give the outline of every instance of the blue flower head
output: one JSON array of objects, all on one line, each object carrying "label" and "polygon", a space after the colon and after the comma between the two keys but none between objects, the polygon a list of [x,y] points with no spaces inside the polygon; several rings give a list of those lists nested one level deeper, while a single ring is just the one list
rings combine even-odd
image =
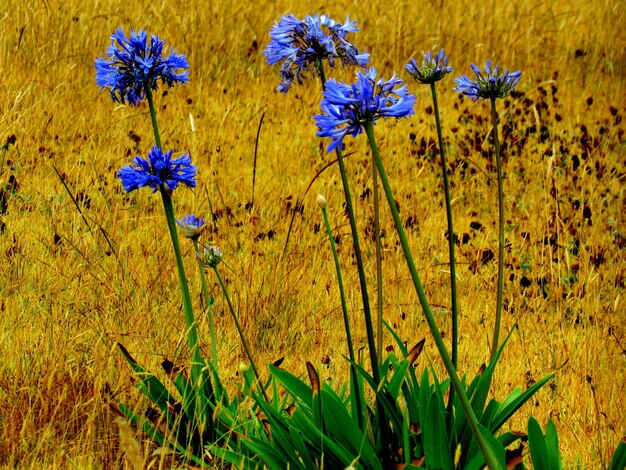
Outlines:
[{"label": "blue flower head", "polygon": [[148,154],[148,160],[136,155],[133,161],[134,165],[127,165],[119,170],[118,175],[122,182],[125,191],[130,192],[141,187],[147,186],[153,189],[154,193],[162,185],[165,190],[173,191],[180,184],[184,184],[190,187],[195,187],[196,183],[195,177],[197,168],[192,163],[190,156],[185,154],[178,158],[172,159],[172,149],[165,153],[155,145]]},{"label": "blue flower head", "polygon": [[112,100],[122,103],[127,102],[135,107],[145,96],[146,86],[155,91],[158,87],[159,81],[171,87],[178,82],[184,83],[188,82],[188,63],[185,56],[179,54],[171,48],[168,58],[163,56],[163,48],[165,41],[156,36],[152,35],[149,42],[145,31],[135,32],[132,28],[128,39],[121,27],[111,35],[112,43],[108,48],[104,58],[95,59],[96,83],[101,89],[109,88]]},{"label": "blue flower head", "polygon": [[421,65],[419,67],[413,57],[405,67],[409,74],[418,82],[424,84],[431,84],[441,80],[444,76],[452,71],[452,67],[448,66],[448,58],[445,54],[443,48],[441,51],[432,56],[431,51],[429,51],[425,54]]},{"label": "blue flower head", "polygon": [[455,79],[457,86],[453,89],[469,97],[474,101],[480,99],[503,98],[507,97],[520,80],[521,71],[511,72],[507,69],[501,76],[499,66],[493,67],[491,61],[488,59],[483,72],[474,64],[471,65],[477,79],[473,81],[467,76],[463,75]]},{"label": "blue flower head", "polygon": [[323,114],[319,114],[314,117],[318,127],[317,137],[329,137],[333,140],[328,147],[328,152],[341,147],[343,138],[348,134],[355,137],[363,132],[363,125],[368,122],[375,123],[381,117],[405,117],[414,113],[415,96],[408,92],[406,84],[394,75],[390,80],[386,81],[382,78],[376,81],[376,71],[372,66],[368,71],[358,71],[355,84],[350,85],[331,79],[327,81],[321,105]]},{"label": "blue flower head", "polygon": [[343,25],[324,15],[306,16],[303,21],[290,14],[286,14],[270,30],[270,42],[264,51],[268,64],[273,65],[282,63],[280,72],[281,82],[277,89],[286,93],[294,81],[301,84],[316,61],[328,60],[330,67],[334,67],[336,59],[340,60],[343,66],[352,65],[363,67],[369,62],[369,53],[359,54],[358,49],[346,39],[347,34],[359,31],[355,21],[350,21],[348,17]]},{"label": "blue flower head", "polygon": [[195,239],[199,238],[200,235],[204,228],[204,218],[198,218],[192,214],[192,215],[183,216],[183,220],[176,220],[177,225],[179,225],[183,234],[186,238]]}]

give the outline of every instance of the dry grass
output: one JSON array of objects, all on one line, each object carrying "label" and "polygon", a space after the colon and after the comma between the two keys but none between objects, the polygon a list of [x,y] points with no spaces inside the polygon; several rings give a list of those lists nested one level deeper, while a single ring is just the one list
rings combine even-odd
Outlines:
[{"label": "dry grass", "polygon": [[[319,83],[312,81],[284,96],[274,91],[278,75],[267,67],[262,53],[272,22],[289,9],[298,16],[321,10],[341,19],[348,14],[362,27],[354,42],[369,53],[384,77],[402,69],[409,57],[443,44],[457,73],[469,73],[469,62],[483,63],[487,57],[525,72],[519,89],[526,94],[512,99],[502,121],[512,123],[506,144],[507,269],[505,331],[518,324],[495,377],[496,397],[555,371],[553,386],[541,391],[510,425],[523,430],[528,415],[556,420],[565,464],[598,469],[626,431],[626,333],[623,295],[626,271],[624,104],[626,100],[626,10],[624,1],[511,2],[406,2],[239,2],[234,4],[172,1],[10,1],[0,14],[0,145],[15,135],[15,143],[1,154],[0,184],[16,183],[1,213],[0,258],[0,464],[22,468],[133,468],[122,452],[134,442],[123,427],[123,441],[106,397],[112,395],[129,404],[139,399],[114,341],[122,341],[138,359],[156,369],[163,357],[184,359],[183,322],[172,257],[158,198],[146,191],[124,195],[114,172],[135,153],[145,154],[153,141],[146,108],[115,107],[94,84],[93,59],[104,52],[110,35],[119,25],[144,29],[164,37],[191,62],[191,83],[157,99],[165,146],[192,153],[200,175],[197,190],[177,190],[175,203],[180,213],[216,214],[211,236],[222,246],[230,272],[224,270],[250,340],[265,363],[285,355],[288,369],[303,372],[303,362],[329,354],[333,359],[325,374],[337,381],[345,381],[344,341],[330,252],[321,230],[314,192],[325,194],[341,251],[358,341],[364,342],[347,223],[341,208],[340,180],[335,166],[323,172],[306,195],[307,185],[332,156],[323,152],[311,118],[319,103]],[[458,251],[461,319],[460,370],[471,374],[486,360],[495,302],[495,262],[481,262],[488,250],[496,251],[496,193],[489,176],[488,107],[458,100],[449,77],[439,87],[443,123],[450,145],[456,230],[462,242]],[[428,90],[412,85],[418,97],[416,117],[382,124],[375,129],[404,218],[412,217],[411,243],[431,302],[441,307],[440,325],[447,330],[448,282],[443,200],[439,195],[440,177],[431,142],[435,135]],[[395,236],[391,219],[384,215],[385,313],[404,339],[414,342],[428,335]],[[370,184],[365,139],[348,139],[349,167],[362,231],[367,229],[372,199],[358,198]],[[233,380],[242,351],[216,288],[221,365],[226,381]],[[263,111],[265,116],[259,147],[254,210],[244,209],[252,196],[252,165],[256,130]],[[298,198],[303,201],[285,257],[281,259],[292,210]],[[160,465],[140,434],[147,466]],[[368,271],[373,276],[373,243],[367,241]],[[54,169],[59,171],[79,205],[82,217]],[[190,275],[198,304],[199,277]],[[188,249],[189,274],[194,272]],[[469,227],[479,221],[483,230]]]}]

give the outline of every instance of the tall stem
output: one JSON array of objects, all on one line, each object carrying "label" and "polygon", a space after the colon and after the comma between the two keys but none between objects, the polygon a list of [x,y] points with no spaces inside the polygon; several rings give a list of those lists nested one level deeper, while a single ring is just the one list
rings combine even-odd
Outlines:
[{"label": "tall stem", "polygon": [[390,208],[408,267],[426,320],[439,353],[450,378],[452,386],[456,392],[473,434],[490,469],[494,470],[500,468],[497,458],[480,430],[477,418],[473,410],[444,343],[421,283],[412,255],[389,182],[377,147],[372,122],[367,122],[364,126],[375,160],[388,203]]},{"label": "tall stem", "polygon": [[153,100],[153,95],[150,86],[146,84],[145,89],[146,93],[146,97],[148,102],[151,119],[153,129],[155,138],[155,143],[158,148],[162,151],[162,146],[161,141],[160,134],[157,121],[156,113]]},{"label": "tall stem", "polygon": [[[359,277],[366,328],[367,338],[373,379],[378,386],[380,380],[380,376],[376,350],[369,298],[363,260],[360,245],[356,223],[356,219],[352,202],[344,159],[341,151],[338,147],[336,153],[339,165],[347,211],[353,240],[353,244]],[[325,87],[325,75],[322,63],[318,61],[318,66],[322,80],[323,87]]]},{"label": "tall stem", "polygon": [[[191,376],[193,387],[198,391],[197,395],[201,414],[199,422],[208,424],[210,433],[213,433],[209,404],[212,399],[214,392],[210,378],[205,368],[205,363],[200,350],[197,331],[189,289],[183,263],[175,220],[174,210],[170,190],[161,184],[160,191],[169,232],[175,255],[188,339],[188,343],[191,355]],[[151,89],[147,84],[145,88],[157,148],[162,149],[161,141]]]},{"label": "tall stem", "polygon": [[382,345],[383,323],[383,299],[382,276],[382,252],[380,232],[380,218],[379,201],[378,178],[376,166],[372,157],[372,178],[373,188],[374,210],[374,223],[376,254],[376,270],[377,292],[377,330],[376,334],[377,342],[378,366],[381,367],[382,361]]},{"label": "tall stem", "polygon": [[491,352],[491,357],[493,358],[498,349],[501,318],[503,302],[504,272],[504,205],[500,146],[498,135],[498,118],[496,110],[496,98],[491,98],[491,106],[493,125],[493,129],[492,133],[494,138],[496,154],[497,180],[498,186],[499,232],[499,247],[498,270],[497,299],[496,314]]},{"label": "tall stem", "polygon": [[[205,299],[205,303],[208,316],[211,339],[212,365],[216,371],[218,368],[218,361],[216,333],[212,308],[212,302],[213,300],[210,295],[208,289],[208,285],[205,270],[203,265],[199,258],[196,256],[197,263],[200,271],[203,295]],[[197,239],[193,238],[193,244],[195,253],[200,253],[199,245]]]},{"label": "tall stem", "polygon": [[251,349],[246,339],[237,314],[235,311],[229,295],[228,290],[220,273],[216,266],[212,266],[223,292],[232,317],[235,323],[235,325],[247,355],[261,391],[266,401],[269,402],[269,401],[264,388],[260,380],[260,376],[253,357]]},{"label": "tall stem", "polygon": [[[339,165],[347,211],[350,224],[357,267],[359,277],[366,329],[366,333],[371,366],[372,370],[372,377],[377,387],[380,383],[380,372],[377,357],[369,299],[362,255],[358,234],[355,215],[350,192],[345,164],[341,150],[337,147],[336,152]],[[388,424],[385,411],[381,401],[377,399],[376,404],[377,415],[383,452],[383,463],[386,467],[390,464],[389,457],[389,451],[390,449],[388,431]],[[319,60],[317,63],[319,69],[323,87],[325,87],[326,80],[323,65]]]},{"label": "tall stem", "polygon": [[[452,335],[451,358],[452,364],[457,370],[458,358],[458,310],[456,280],[455,242],[451,204],[451,196],[447,168],[442,129],[441,124],[435,83],[430,83],[433,100],[435,117],[437,129],[443,178],[446,208],[448,231],[448,240],[450,271],[451,304],[452,312]],[[454,389],[451,389],[449,397],[448,406],[449,417],[452,417],[451,413],[454,395]]]},{"label": "tall stem", "polygon": [[351,361],[350,372],[355,408],[355,412],[357,416],[360,430],[363,428],[363,405],[361,401],[361,393],[357,377],[355,365],[356,361],[353,344],[344,289],[340,265],[335,242],[333,236],[326,209],[325,207],[321,207],[321,209],[327,233],[333,254],[336,271],[339,290],[341,301],[342,310],[350,361]]}]

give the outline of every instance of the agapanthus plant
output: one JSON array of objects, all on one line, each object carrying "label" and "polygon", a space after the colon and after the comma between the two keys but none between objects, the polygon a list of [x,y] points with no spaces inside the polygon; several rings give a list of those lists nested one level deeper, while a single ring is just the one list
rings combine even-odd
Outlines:
[{"label": "agapanthus plant", "polygon": [[421,64],[418,66],[415,59],[411,58],[409,62],[405,67],[409,74],[418,82],[424,84],[431,84],[444,78],[444,76],[452,71],[452,67],[448,66],[448,57],[445,55],[443,47],[440,52],[433,55],[430,50],[425,54]]},{"label": "agapanthus plant", "polygon": [[[366,66],[369,60],[369,53],[359,53],[357,48],[345,38],[348,34],[358,32],[355,21],[350,21],[348,17],[344,24],[337,22],[326,15],[307,15],[302,21],[291,14],[286,14],[270,30],[271,40],[264,51],[268,64],[275,65],[282,63],[280,71],[281,81],[277,89],[283,92],[288,92],[294,80],[300,85],[313,67],[319,67],[322,61],[326,60],[330,67],[334,67],[337,59],[341,62],[343,66],[354,65],[361,67]],[[323,73],[321,68],[317,68],[319,73]]]},{"label": "agapanthus plant", "polygon": [[96,83],[101,89],[108,88],[113,101],[130,104],[135,106],[149,93],[148,89],[156,90],[160,82],[170,87],[178,83],[186,83],[188,79],[188,70],[189,65],[184,55],[179,54],[171,48],[167,57],[163,57],[163,48],[165,41],[153,34],[148,42],[148,34],[144,31],[135,32],[132,28],[128,39],[121,27],[111,35],[112,42],[103,58],[97,58],[95,62],[96,74]]},{"label": "agapanthus plant", "polygon": [[471,80],[468,76],[462,75],[455,79],[457,86],[453,89],[469,97],[475,102],[479,99],[502,98],[509,96],[511,91],[515,88],[520,79],[521,75],[521,71],[509,72],[508,68],[501,76],[499,65],[493,66],[491,60],[487,60],[482,72],[476,65],[470,64],[475,74],[475,80]]},{"label": "agapanthus plant", "polygon": [[365,72],[358,71],[355,84],[349,85],[333,79],[327,80],[321,107],[323,114],[316,115],[315,120],[319,129],[317,133],[318,137],[329,137],[333,139],[327,150],[331,151],[341,147],[343,139],[348,134],[356,137],[364,131],[364,125],[368,123],[375,124],[378,119],[393,117],[405,117],[414,113],[415,96],[408,92],[406,85],[402,80],[394,75],[391,79],[386,81],[382,78],[376,81],[377,71],[372,67]]},{"label": "agapanthus plant", "polygon": [[184,154],[178,158],[172,159],[172,149],[164,153],[158,146],[153,146],[148,155],[148,160],[136,155],[132,163],[135,165],[127,165],[119,170],[118,175],[122,182],[125,191],[129,192],[142,187],[151,187],[155,193],[161,187],[170,192],[177,188],[178,184],[183,184],[193,188],[196,184],[195,176],[197,169],[193,164],[189,154]]},{"label": "agapanthus plant", "polygon": [[[222,386],[217,367],[214,327],[211,322],[213,361],[209,365],[200,352],[198,332],[177,233],[172,194],[180,184],[195,188],[197,170],[188,154],[172,160],[172,150],[164,152],[161,142],[152,90],[157,89],[160,83],[172,86],[176,83],[187,81],[187,60],[170,49],[169,57],[162,57],[164,40],[152,35],[149,43],[145,31],[131,31],[130,38],[126,38],[121,28],[112,35],[113,41],[105,57],[96,59],[97,83],[102,88],[109,88],[112,100],[137,105],[144,97],[148,101],[155,142],[146,159],[136,156],[131,165],[127,165],[117,172],[127,193],[145,186],[160,193],[176,261],[190,355],[190,371],[173,367],[169,361],[164,361],[163,368],[170,377],[177,392],[173,393],[156,376],[143,368],[120,343],[120,349],[138,377],[137,386],[152,402],[155,410],[163,417],[158,423],[151,422],[130,408],[118,403],[119,409],[128,419],[141,428],[159,445],[172,448],[194,464],[205,466],[213,459],[204,452],[205,442],[223,445],[233,440],[231,433],[233,422],[238,413],[239,400],[230,401]],[[189,233],[191,225],[200,232],[201,219],[183,218],[183,227]],[[209,297],[204,289],[208,305],[210,305]],[[223,413],[216,413],[218,404]]]},{"label": "agapanthus plant", "polygon": [[[382,79],[376,82],[376,71],[372,68],[366,73],[358,72],[356,83],[351,86],[330,80],[327,82],[321,106],[325,114],[315,116],[319,130],[317,136],[334,139],[328,149],[338,148],[344,136],[349,133],[356,137],[363,131],[367,134],[375,166],[380,177],[401,245],[424,315],[441,358],[447,371],[465,417],[489,468],[499,468],[498,458],[495,454],[493,445],[487,439],[481,430],[476,414],[471,405],[464,387],[452,362],[428,301],[413,258],[390,184],[379,152],[374,133],[374,126],[380,117],[402,117],[412,114],[415,97],[406,91],[406,87],[401,80],[394,77],[386,82]],[[381,378],[375,376],[376,371],[373,366],[373,383],[377,387]],[[374,347],[369,343],[370,350]]]}]

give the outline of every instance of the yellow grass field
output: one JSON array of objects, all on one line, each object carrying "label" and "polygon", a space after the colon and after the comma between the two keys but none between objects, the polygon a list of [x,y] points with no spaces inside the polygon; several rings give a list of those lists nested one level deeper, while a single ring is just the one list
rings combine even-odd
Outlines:
[{"label": "yellow grass field", "polygon": [[[120,341],[141,363],[156,371],[165,357],[182,364],[188,355],[174,259],[159,197],[147,189],[125,194],[115,172],[135,155],[146,155],[154,141],[147,106],[119,106],[95,85],[94,58],[104,55],[114,29],[144,29],[163,38],[190,61],[190,83],[155,94],[164,147],[191,154],[199,170],[197,188],[176,190],[173,201],[179,217],[192,212],[210,221],[207,235],[225,252],[222,269],[246,332],[261,365],[285,357],[284,368],[304,375],[306,359],[338,386],[347,381],[346,346],[332,256],[314,195],[324,194],[339,250],[358,347],[366,346],[358,283],[338,168],[318,136],[312,116],[319,112],[321,85],[314,77],[284,95],[276,91],[278,71],[267,66],[263,52],[272,24],[288,11],[299,17],[317,12],[356,20],[361,30],[352,40],[386,79],[395,71],[417,96],[416,114],[408,119],[377,122],[376,135],[429,300],[449,341],[449,273],[444,202],[429,88],[414,82],[403,68],[411,56],[419,60],[425,51],[445,47],[454,71],[437,85],[450,165],[457,248],[460,319],[460,374],[473,375],[488,358],[496,301],[497,201],[494,161],[491,157],[489,104],[458,99],[452,78],[471,72],[470,63],[484,64],[487,58],[523,74],[515,96],[499,103],[505,170],[506,241],[503,335],[517,325],[496,372],[492,394],[501,400],[516,386],[526,387],[551,372],[557,376],[514,416],[509,428],[524,431],[531,414],[544,426],[551,417],[558,429],[565,467],[604,468],[626,431],[626,207],[626,122],[626,1],[522,1],[271,1],[241,2],[4,0],[0,15],[0,209],[0,464],[5,468],[130,469],[110,400],[146,407],[115,344]],[[430,358],[441,376],[445,373],[423,318],[386,204],[382,213],[385,317],[410,345],[426,337],[426,348],[418,366],[426,367]],[[366,138],[345,138],[348,170],[373,294],[376,250],[371,235],[370,160]],[[209,276],[213,290],[223,381],[236,383],[239,363],[246,360],[216,280]],[[146,436],[138,432],[122,440],[125,447],[137,441],[147,469],[165,465]],[[193,297],[200,313],[200,282],[190,244],[182,244]],[[206,316],[200,316],[204,352],[210,352]],[[254,189],[253,180],[256,135],[262,115]],[[332,75],[350,81],[354,70],[338,70]],[[296,211],[293,227],[286,246],[292,213]]]}]

